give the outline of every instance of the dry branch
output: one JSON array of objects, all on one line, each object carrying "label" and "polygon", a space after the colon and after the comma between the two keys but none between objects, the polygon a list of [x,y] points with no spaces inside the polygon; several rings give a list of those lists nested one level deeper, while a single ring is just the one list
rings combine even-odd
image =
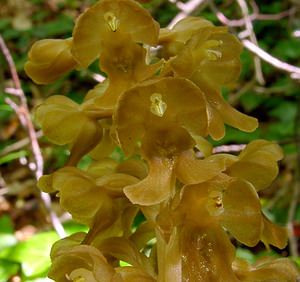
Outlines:
[{"label": "dry branch", "polygon": [[[5,100],[6,103],[12,107],[19,119],[22,125],[27,131],[30,141],[34,160],[34,164],[29,167],[34,170],[36,181],[43,175],[43,170],[44,164],[43,159],[38,141],[38,138],[32,122],[25,94],[21,86],[21,84],[14,62],[9,50],[6,45],[4,39],[0,34],[0,48],[8,65],[12,79],[14,84],[14,88],[10,88],[6,89],[6,93],[18,98],[18,103],[14,102],[11,98],[7,97]],[[64,237],[66,235],[64,229],[57,216],[53,210],[50,196],[47,193],[41,192],[41,198],[44,206],[49,214],[51,222],[54,228],[60,237]]]}]

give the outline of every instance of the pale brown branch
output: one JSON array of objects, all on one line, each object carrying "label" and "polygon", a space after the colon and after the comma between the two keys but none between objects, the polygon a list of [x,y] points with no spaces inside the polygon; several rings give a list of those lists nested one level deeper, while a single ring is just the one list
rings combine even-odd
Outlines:
[{"label": "pale brown branch", "polygon": [[[170,23],[169,22],[168,28],[172,28],[176,23],[187,16],[191,15],[198,7],[207,1],[208,0],[189,0],[189,1],[185,3],[180,2],[176,2],[175,1],[176,5],[181,11],[174,17]],[[173,2],[174,4],[174,1],[172,1]]]},{"label": "pale brown branch", "polygon": [[0,47],[3,54],[6,60],[9,67],[10,72],[16,89],[21,89],[21,85],[16,69],[13,59],[4,41],[2,36],[0,34]]},{"label": "pale brown branch", "polygon": [[224,145],[218,146],[213,149],[213,153],[224,153],[235,152],[239,152],[243,150],[246,146],[245,144],[233,144],[231,145]]},{"label": "pale brown branch", "polygon": [[[23,139],[5,147],[0,153],[0,156],[3,156],[15,151],[19,150],[26,146],[30,144],[31,140],[27,137]],[[39,138],[43,136],[42,131],[37,131],[36,134],[37,138]]]},{"label": "pale brown branch", "polygon": [[288,222],[289,244],[290,252],[292,256],[297,257],[299,256],[298,246],[298,242],[297,239],[294,234],[294,223],[295,215],[298,203],[299,203],[300,191],[300,98],[298,98],[297,103],[297,114],[295,120],[295,131],[294,129],[295,135],[295,140],[297,151],[296,165],[294,179],[294,184],[292,188],[292,196],[288,213]]},{"label": "pale brown branch", "polygon": [[4,91],[9,94],[15,96],[20,97],[21,94],[22,96],[22,91],[18,90],[20,89],[10,88],[5,88],[5,89]]},{"label": "pale brown branch", "polygon": [[260,57],[263,60],[276,68],[284,71],[290,73],[292,78],[296,79],[300,79],[300,68],[282,61],[275,57],[271,55],[265,51],[257,45],[246,39],[242,40],[242,42],[245,47],[253,53]]},{"label": "pale brown branch", "polygon": [[[252,21],[259,20],[264,21],[279,20],[292,15],[296,12],[294,7],[290,9],[276,14],[263,14],[257,13],[249,14],[248,18]],[[240,27],[245,26],[246,22],[245,18],[238,19],[234,19],[232,20],[227,18],[222,12],[217,9],[213,2],[214,1],[209,1],[209,5],[211,9],[215,14],[220,22],[224,24],[225,25],[232,27]]]},{"label": "pale brown branch", "polygon": [[244,85],[240,87],[239,91],[238,91],[234,94],[229,97],[229,103],[233,106],[237,105],[238,102],[243,94],[250,90],[254,87],[256,82],[255,78],[252,79],[244,84]]},{"label": "pale brown branch", "polygon": [[[256,44],[246,39],[242,39],[245,37],[240,34],[240,37],[244,46],[250,51],[259,57],[266,62],[279,69],[285,71],[289,73],[292,79],[300,79],[300,68],[294,66],[282,61],[275,57],[271,55],[262,49]],[[214,4],[213,1],[209,1],[210,8],[216,15],[220,21],[222,23],[231,27],[236,26],[240,26],[245,23],[245,19],[237,20],[229,20],[224,14],[220,12]],[[292,14],[296,10],[292,9],[283,12],[279,14],[273,15],[261,15],[260,17],[269,19],[273,16],[277,19],[279,19]],[[249,36],[249,31],[247,30],[246,36]],[[248,20],[252,18],[249,14]]]},{"label": "pale brown branch", "polygon": [[107,78],[100,74],[93,73],[92,76],[93,79],[98,82],[101,83]]},{"label": "pale brown branch", "polygon": [[[237,0],[237,2],[239,5],[242,13],[244,17],[245,25],[245,27],[248,32],[250,40],[255,44],[258,45],[257,39],[253,29],[253,27],[251,19],[249,17],[249,12],[247,4],[245,0]],[[256,56],[254,56],[255,73],[257,81],[259,84],[264,85],[265,83],[264,77],[263,76],[260,58]]]},{"label": "pale brown branch", "polygon": [[[4,39],[0,34],[0,48],[8,65],[15,88],[9,88],[7,93],[14,96],[17,96],[19,100],[19,105],[10,98],[5,99],[6,103],[12,107],[19,119],[23,127],[27,130],[31,144],[34,161],[35,165],[30,167],[34,169],[36,181],[43,175],[43,168],[44,164],[36,133],[31,118],[28,106],[26,97],[21,86],[21,83],[12,57],[9,50],[6,45]],[[48,213],[49,213],[52,224],[59,236],[63,237],[66,235],[64,229],[56,215],[52,209],[51,200],[50,196],[42,191],[41,193],[41,198]]]}]

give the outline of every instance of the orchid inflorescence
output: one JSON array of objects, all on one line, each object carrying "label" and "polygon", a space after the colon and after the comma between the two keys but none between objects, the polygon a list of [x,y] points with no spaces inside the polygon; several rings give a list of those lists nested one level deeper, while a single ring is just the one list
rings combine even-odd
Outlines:
[{"label": "orchid inflorescence", "polygon": [[[287,241],[287,234],[285,229],[272,223],[262,212],[258,192],[268,187],[278,174],[278,162],[283,157],[281,149],[277,144],[264,140],[251,141],[239,155],[223,154],[212,154],[212,146],[207,138],[219,140],[225,135],[225,124],[246,132],[254,131],[258,125],[257,120],[234,109],[222,97],[221,88],[232,85],[239,77],[241,45],[234,35],[229,34],[226,27],[217,27],[207,20],[197,17],[188,17],[178,22],[172,29],[162,28],[141,5],[132,0],[101,0],[87,10],[77,19],[72,37],[67,39],[47,39],[36,42],[29,51],[29,59],[25,66],[26,73],[38,84],[49,84],[73,69],[87,68],[98,59],[101,71],[106,74],[106,79],[88,92],[82,104],[78,104],[65,96],[59,95],[52,96],[36,108],[35,116],[46,137],[55,144],[70,146],[70,155],[66,166],[49,175],[40,178],[38,185],[43,192],[57,193],[61,206],[72,215],[74,220],[89,227],[88,233],[76,233],[55,243],[52,248],[49,278],[59,282],[75,281],[80,282],[149,282],[214,281],[229,282],[240,281],[251,282],[262,281],[295,282],[299,275],[297,268],[286,258],[257,260],[254,266],[236,256],[232,238],[247,246],[255,246],[261,241],[268,247],[285,248]],[[86,170],[79,169],[77,165],[86,153],[94,160]],[[127,157],[120,160],[111,157],[117,145]],[[138,226],[133,224],[138,215],[143,215],[144,221]]]}]

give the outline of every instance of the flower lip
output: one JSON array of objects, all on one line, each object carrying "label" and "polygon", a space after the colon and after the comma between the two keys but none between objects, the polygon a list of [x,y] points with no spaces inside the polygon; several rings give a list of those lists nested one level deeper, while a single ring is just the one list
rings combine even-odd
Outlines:
[{"label": "flower lip", "polygon": [[117,137],[122,148],[126,154],[132,153],[137,141],[142,140],[147,131],[157,128],[167,128],[173,124],[186,130],[191,135],[197,135],[205,136],[207,133],[207,121],[206,102],[200,89],[189,80],[180,78],[165,78],[145,82],[130,89],[122,94],[118,101],[117,108],[114,116],[114,120],[116,129]]},{"label": "flower lip", "polygon": [[28,60],[25,65],[25,72],[35,83],[40,84],[47,84],[52,82],[59,78],[59,77],[75,68],[77,64],[71,53],[72,37],[67,39],[46,39],[40,40],[34,43],[31,48],[28,55]]},{"label": "flower lip", "polygon": [[188,133],[184,128],[178,127],[175,125],[170,124],[166,127],[156,128],[147,130],[142,140],[142,151],[147,158],[158,157],[168,158],[171,159],[178,156],[180,153],[193,147],[195,143],[191,137]]}]

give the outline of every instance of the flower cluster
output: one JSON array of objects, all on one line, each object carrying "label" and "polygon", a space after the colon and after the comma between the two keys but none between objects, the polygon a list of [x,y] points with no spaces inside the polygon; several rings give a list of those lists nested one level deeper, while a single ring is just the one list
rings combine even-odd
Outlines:
[{"label": "flower cluster", "polygon": [[[49,141],[59,145],[69,145],[70,157],[65,167],[41,178],[38,185],[45,192],[57,194],[62,208],[69,212],[75,220],[88,226],[88,233],[78,233],[57,242],[51,250],[52,265],[49,274],[50,279],[60,282],[76,281],[81,282],[123,282],[240,281],[248,282],[261,281],[296,281],[299,274],[293,263],[286,259],[271,259],[259,261],[254,266],[236,257],[231,237],[248,246],[254,246],[261,241],[267,246],[285,247],[287,240],[286,229],[272,223],[262,212],[258,192],[271,184],[278,172],[278,161],[283,157],[280,147],[272,142],[261,140],[252,141],[239,155],[213,154],[208,137],[218,140],[225,135],[225,124],[247,132],[255,130],[258,125],[257,120],[242,113],[230,106],[222,96],[221,87],[232,85],[239,76],[241,44],[225,27],[217,27],[202,18],[188,17],[177,23],[173,29],[160,29],[158,24],[142,6],[133,0],[101,0],[82,14],[76,21],[72,37],[64,40],[47,39],[36,42],[29,53],[29,60],[25,66],[26,73],[37,83],[44,84],[50,83],[72,69],[88,68],[91,63],[98,61],[100,70],[106,74],[106,79],[88,92],[82,104],[78,104],[64,96],[52,96],[36,108],[36,119]],[[86,170],[77,169],[78,163],[86,153],[94,160]],[[126,157],[121,161],[114,160],[110,155],[116,146],[120,147]],[[146,218],[143,223],[133,229],[133,221],[139,213]],[[120,261],[126,262],[128,266],[120,267]]]}]

